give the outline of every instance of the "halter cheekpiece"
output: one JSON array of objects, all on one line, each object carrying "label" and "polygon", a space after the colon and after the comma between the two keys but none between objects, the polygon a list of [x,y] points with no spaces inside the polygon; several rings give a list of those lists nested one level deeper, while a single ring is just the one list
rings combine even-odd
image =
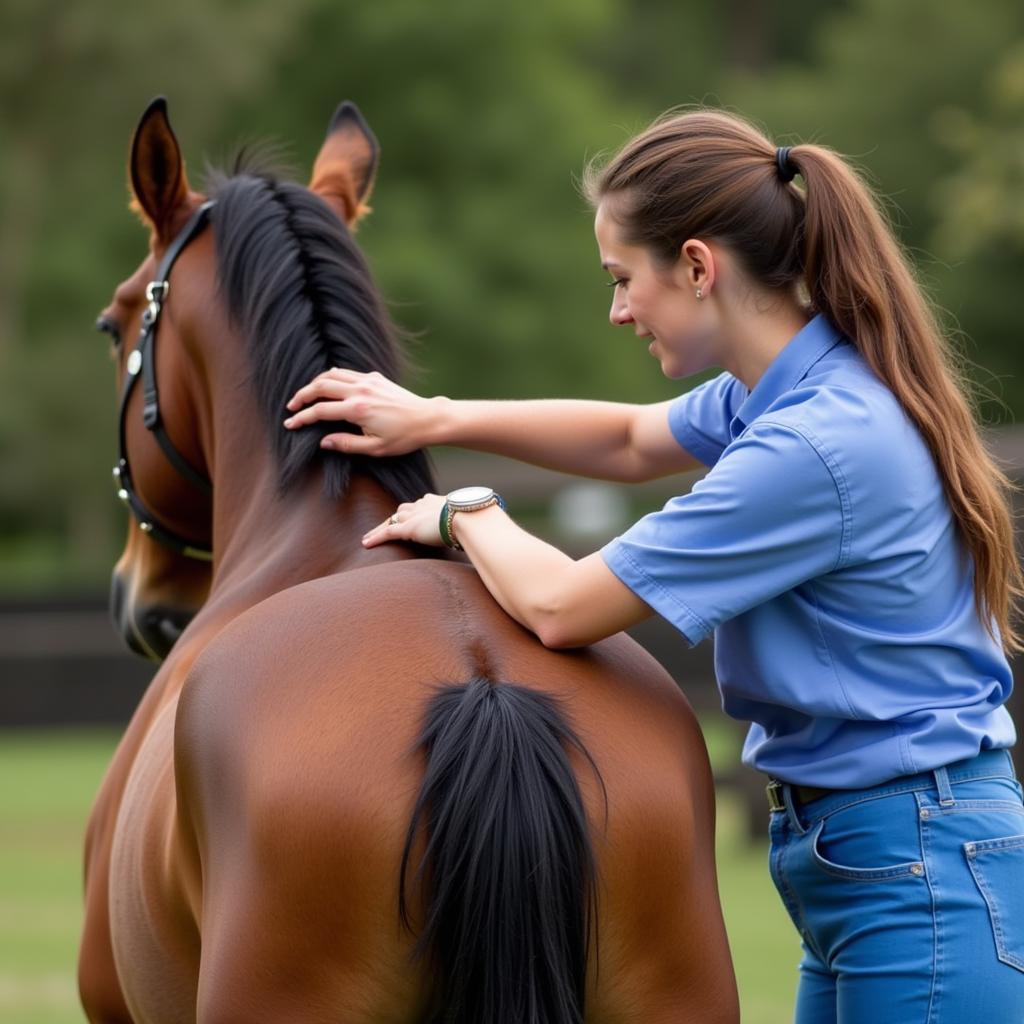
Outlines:
[{"label": "halter cheekpiece", "polygon": [[127,453],[127,413],[129,398],[141,375],[143,390],[143,424],[150,430],[172,466],[203,495],[212,496],[212,484],[179,453],[163,429],[156,378],[155,346],[157,329],[164,302],[169,292],[169,274],[180,253],[206,226],[215,201],[208,201],[199,207],[168,248],[157,270],[155,278],[146,287],[147,308],[143,312],[139,341],[128,357],[118,416],[119,458],[113,474],[118,497],[128,507],[142,531],[163,545],[187,557],[207,561],[212,560],[212,548],[204,543],[196,543],[162,524],[143,503],[133,484]]}]

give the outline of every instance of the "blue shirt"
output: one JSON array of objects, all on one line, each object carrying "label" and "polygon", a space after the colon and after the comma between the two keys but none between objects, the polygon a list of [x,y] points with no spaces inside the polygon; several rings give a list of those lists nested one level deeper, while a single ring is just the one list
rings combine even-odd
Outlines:
[{"label": "blue shirt", "polygon": [[1015,743],[1015,732],[1004,704],[1012,688],[1012,675],[1000,645],[987,632],[975,609],[972,566],[955,526],[933,459],[919,433],[889,389],[874,375],[854,346],[820,315],[807,324],[777,356],[752,391],[726,372],[671,403],[669,425],[681,446],[712,468],[687,495],[676,497],[601,549],[611,571],[695,645],[714,629],[716,672],[726,713],[752,723],[744,747],[743,762],[785,781],[832,788],[862,788]]}]

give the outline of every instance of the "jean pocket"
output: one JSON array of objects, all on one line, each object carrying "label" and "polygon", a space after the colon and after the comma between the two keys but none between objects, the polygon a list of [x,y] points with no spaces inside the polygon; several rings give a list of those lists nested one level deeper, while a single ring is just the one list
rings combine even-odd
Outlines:
[{"label": "jean pocket", "polygon": [[838,863],[826,855],[827,837],[823,835],[827,819],[818,824],[811,836],[811,851],[816,864],[823,871],[832,876],[854,881],[869,882],[879,882],[912,877],[921,877],[925,874],[922,861],[909,861],[887,866],[868,867],[854,866]]},{"label": "jean pocket", "polygon": [[1024,834],[1012,837],[991,839],[965,843],[963,849],[975,881],[987,906],[999,960],[1024,972],[1024,875]]}]

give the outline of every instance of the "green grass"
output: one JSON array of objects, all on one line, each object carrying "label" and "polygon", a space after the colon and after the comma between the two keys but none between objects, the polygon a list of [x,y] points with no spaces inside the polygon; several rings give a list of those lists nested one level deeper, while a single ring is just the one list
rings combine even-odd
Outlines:
[{"label": "green grass", "polygon": [[744,838],[744,811],[734,794],[720,791],[718,798],[718,819],[716,841],[720,893],[738,982],[743,1024],[786,1024],[791,1020],[797,980],[797,964],[799,957],[799,937],[783,908],[769,875],[766,841],[751,845]]},{"label": "green grass", "polygon": [[29,1024],[78,1024],[85,1019],[78,1008],[74,975],[81,916],[81,842],[88,810],[118,738],[112,731],[53,731],[41,732],[0,732],[0,1020]]},{"label": "green grass", "polygon": [[[83,1024],[84,1018],[78,1007],[74,976],[81,915],[81,839],[88,810],[117,740],[117,734],[102,729],[39,732],[0,732],[0,1020],[20,1024]],[[719,795],[717,843],[721,892],[740,988],[744,1024],[783,1024],[791,1019],[798,941],[769,880],[764,844],[748,845],[743,838],[742,809],[728,793]],[[716,761],[733,756],[730,737],[709,728],[709,745]]]}]

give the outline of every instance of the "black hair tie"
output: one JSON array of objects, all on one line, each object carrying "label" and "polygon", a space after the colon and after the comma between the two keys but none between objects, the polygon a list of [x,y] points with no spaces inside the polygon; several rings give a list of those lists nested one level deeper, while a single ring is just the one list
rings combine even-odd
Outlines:
[{"label": "black hair tie", "polygon": [[799,172],[798,168],[790,159],[790,155],[791,147],[781,147],[776,150],[776,160],[779,177],[783,183],[790,183]]}]

